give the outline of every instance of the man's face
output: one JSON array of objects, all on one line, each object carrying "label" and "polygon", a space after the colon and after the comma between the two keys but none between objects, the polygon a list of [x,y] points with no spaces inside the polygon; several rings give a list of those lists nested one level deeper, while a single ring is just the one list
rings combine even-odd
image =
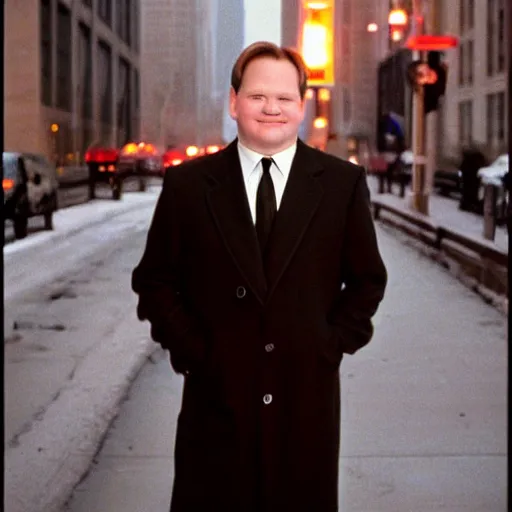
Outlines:
[{"label": "man's face", "polygon": [[296,141],[300,124],[304,116],[304,103],[300,96],[299,87],[299,73],[293,64],[287,60],[278,60],[268,57],[261,57],[250,62],[245,69],[241,85],[238,94],[231,88],[230,95],[230,115],[237,122],[239,139],[246,146],[256,152],[270,156],[287,148]]}]

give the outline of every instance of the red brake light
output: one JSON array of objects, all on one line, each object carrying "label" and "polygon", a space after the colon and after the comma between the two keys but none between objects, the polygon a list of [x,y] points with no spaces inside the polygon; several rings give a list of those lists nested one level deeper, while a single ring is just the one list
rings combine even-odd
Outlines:
[{"label": "red brake light", "polygon": [[98,162],[96,163],[104,162],[108,162],[117,161],[119,153],[117,149],[111,148],[94,148],[87,151],[85,157],[85,162]]}]

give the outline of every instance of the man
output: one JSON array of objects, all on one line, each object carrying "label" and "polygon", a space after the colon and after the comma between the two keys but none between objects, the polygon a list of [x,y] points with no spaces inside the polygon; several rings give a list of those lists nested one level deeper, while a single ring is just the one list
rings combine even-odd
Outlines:
[{"label": "man", "polygon": [[363,169],[304,145],[296,136],[305,111],[306,68],[297,53],[266,43],[255,43],[243,51],[233,68],[229,110],[238,127],[238,139],[218,153],[185,163],[167,172],[149,232],[145,253],[133,276],[133,288],[139,295],[138,317],[150,320],[153,338],[169,351],[174,370],[185,375],[182,409],[179,416],[175,450],[175,477],[171,512],[221,511],[226,512],[331,512],[337,510],[340,405],[339,366],[343,353],[351,354],[369,342],[372,332],[371,318],[383,296],[387,275],[378,250]]}]

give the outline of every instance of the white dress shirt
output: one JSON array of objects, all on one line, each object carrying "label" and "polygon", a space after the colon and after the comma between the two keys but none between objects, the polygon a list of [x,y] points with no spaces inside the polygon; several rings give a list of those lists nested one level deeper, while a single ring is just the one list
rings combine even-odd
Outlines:
[{"label": "white dress shirt", "polygon": [[[261,177],[263,173],[261,159],[269,156],[257,153],[248,148],[238,141],[238,151],[247,195],[252,217],[255,224],[256,222],[256,205],[257,191]],[[270,168],[270,174],[273,182],[276,198],[276,205],[278,210],[279,208],[290,171],[293,159],[296,151],[297,143],[294,143],[291,147],[271,156],[273,162]]]}]

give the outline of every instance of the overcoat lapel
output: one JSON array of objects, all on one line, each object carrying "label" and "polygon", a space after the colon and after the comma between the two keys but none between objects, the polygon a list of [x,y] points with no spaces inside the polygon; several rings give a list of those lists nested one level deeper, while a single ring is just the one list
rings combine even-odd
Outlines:
[{"label": "overcoat lapel", "polygon": [[224,159],[218,159],[222,168],[212,169],[210,175],[215,182],[206,197],[213,217],[227,249],[247,283],[262,305],[267,295],[267,288],[264,270],[257,237],[247,198],[237,147],[237,139],[223,151]]},{"label": "overcoat lapel", "polygon": [[311,155],[310,150],[304,143],[298,140],[297,149],[271,235],[268,243],[265,264],[265,269],[268,291],[266,300],[270,299],[283,274],[299,245],[314,214],[320,203],[323,193],[323,189],[319,177],[323,169]]}]

